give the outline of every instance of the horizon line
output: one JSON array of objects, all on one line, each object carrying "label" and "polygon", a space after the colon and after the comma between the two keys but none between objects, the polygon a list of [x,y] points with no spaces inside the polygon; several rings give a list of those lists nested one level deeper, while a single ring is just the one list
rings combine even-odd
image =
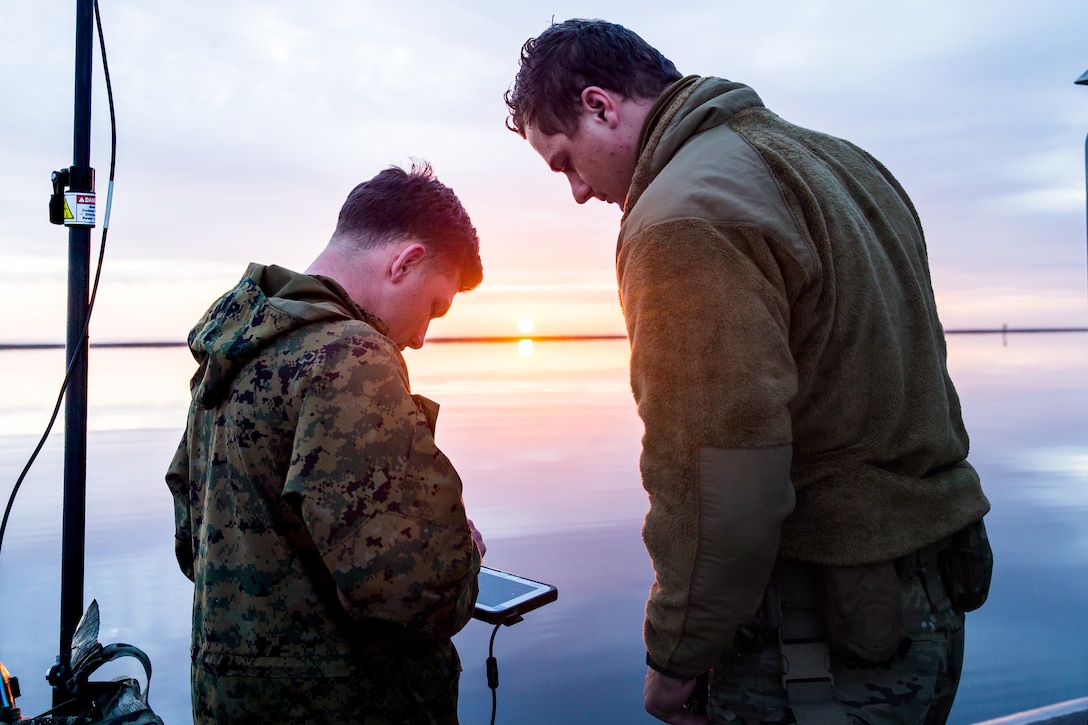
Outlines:
[{"label": "horizon line", "polygon": [[[591,335],[520,335],[486,336],[450,336],[425,339],[426,343],[444,344],[453,343],[515,343],[524,340],[539,342],[590,341],[628,339],[626,334],[595,334]],[[944,330],[944,334],[1026,334],[1088,332],[1088,327],[1010,327],[1005,326],[998,328],[957,328]],[[91,348],[154,348],[187,347],[188,343],[184,341],[129,341],[127,342],[90,342]],[[0,343],[0,351],[11,350],[29,350],[62,349],[66,347],[65,343],[46,343]]]}]

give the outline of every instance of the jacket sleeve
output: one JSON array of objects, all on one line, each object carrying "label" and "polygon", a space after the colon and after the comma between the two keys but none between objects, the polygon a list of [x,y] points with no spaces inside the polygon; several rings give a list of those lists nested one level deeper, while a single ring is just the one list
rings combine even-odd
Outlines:
[{"label": "jacket sleeve", "polygon": [[394,348],[370,342],[361,351],[361,359],[353,359],[324,374],[305,390],[283,493],[299,513],[336,584],[345,609],[357,618],[372,618],[403,625],[424,636],[446,637],[458,632],[471,617],[475,601],[480,557],[472,540],[462,499],[462,483],[446,456],[437,448],[427,410],[409,394],[402,361]]},{"label": "jacket sleeve", "polygon": [[797,389],[796,372],[788,342],[789,306],[779,265],[758,228],[738,225],[718,227],[702,220],[684,219],[653,225],[622,245],[618,262],[621,297],[632,349],[630,382],[645,429],[640,471],[651,503],[642,534],[656,574],[646,609],[645,638],[650,661],[670,673],[686,677],[704,672],[731,646],[736,628],[753,620],[777,553],[781,524],[794,508],[794,491],[790,481],[791,435],[789,404]]},{"label": "jacket sleeve", "polygon": [[180,569],[190,580],[194,580],[192,524],[190,501],[189,463],[187,438],[184,433],[166,475],[166,482],[173,498],[175,519],[175,553]]}]

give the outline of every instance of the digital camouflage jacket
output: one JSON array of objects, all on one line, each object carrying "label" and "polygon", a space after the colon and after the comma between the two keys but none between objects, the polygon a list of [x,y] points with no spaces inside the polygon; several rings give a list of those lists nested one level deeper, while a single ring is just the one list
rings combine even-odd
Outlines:
[{"label": "digital camouflage jacket", "polygon": [[[177,557],[183,572],[194,581],[192,652],[195,671],[274,677],[343,677],[368,669],[381,690],[381,678],[434,678],[432,666],[419,663],[452,648],[448,639],[465,625],[473,612],[480,559],[467,522],[460,478],[434,441],[435,404],[410,394],[405,362],[382,322],[359,308],[336,282],[271,266],[251,265],[238,285],[218,300],[189,334],[189,345],[200,367],[191,381],[192,400],[186,431],[166,478],[175,503]],[[335,584],[335,595],[351,615],[354,631],[348,632],[332,617],[291,544],[276,532],[267,502],[269,490],[295,511]]]}]

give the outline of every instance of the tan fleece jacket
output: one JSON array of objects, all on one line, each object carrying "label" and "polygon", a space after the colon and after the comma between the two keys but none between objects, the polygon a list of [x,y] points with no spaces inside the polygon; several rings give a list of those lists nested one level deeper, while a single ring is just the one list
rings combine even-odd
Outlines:
[{"label": "tan fleece jacket", "polygon": [[620,293],[632,348],[631,383],[645,431],[640,469],[651,502],[642,533],[657,574],[647,606],[645,634],[648,653],[657,664],[681,676],[702,673],[731,645],[736,627],[752,620],[776,556],[835,566],[891,560],[942,538],[979,518],[990,508],[971,465],[958,399],[946,370],[943,331],[937,316],[921,224],[905,191],[878,161],[846,141],[791,125],[767,110],[751,88],[720,79],[688,77],[663,94],[648,118],[617,247]]}]

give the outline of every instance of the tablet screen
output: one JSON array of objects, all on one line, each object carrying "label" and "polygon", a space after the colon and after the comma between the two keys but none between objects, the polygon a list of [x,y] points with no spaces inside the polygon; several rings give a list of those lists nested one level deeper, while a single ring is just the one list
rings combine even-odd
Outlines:
[{"label": "tablet screen", "polygon": [[481,567],[479,578],[479,593],[474,614],[475,618],[494,623],[501,622],[505,617],[530,611],[557,598],[557,589],[553,586],[487,567]]},{"label": "tablet screen", "polygon": [[499,605],[506,601],[521,597],[532,592],[537,591],[537,587],[509,578],[482,574],[479,580],[479,595],[477,601],[491,607]]}]

